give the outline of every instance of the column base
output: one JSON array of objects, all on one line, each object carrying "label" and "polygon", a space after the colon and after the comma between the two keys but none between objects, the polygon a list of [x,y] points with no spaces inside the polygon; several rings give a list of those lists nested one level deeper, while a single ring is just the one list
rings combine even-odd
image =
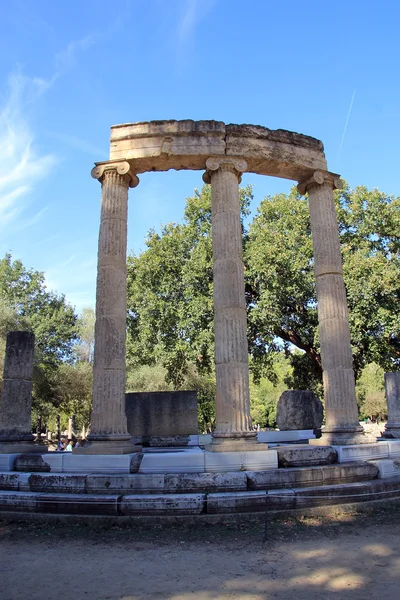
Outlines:
[{"label": "column base", "polygon": [[48,447],[45,445],[40,443],[36,443],[32,441],[18,441],[12,442],[0,442],[0,454],[11,454],[40,453],[42,454],[48,452]]},{"label": "column base", "polygon": [[128,454],[133,454],[142,450],[142,446],[134,444],[130,439],[127,440],[88,440],[84,446],[72,449],[73,454],[115,455]]},{"label": "column base", "polygon": [[385,428],[384,433],[383,431],[382,436],[383,438],[392,439],[400,439],[400,426],[390,426],[386,425]]},{"label": "column base", "polygon": [[257,442],[257,432],[245,432],[244,435],[230,436],[221,436],[217,434],[212,434],[212,443],[205,446],[205,450],[213,452],[241,452],[264,451],[268,449],[268,444]]},{"label": "column base", "polygon": [[348,445],[361,444],[368,444],[376,442],[376,437],[365,433],[361,426],[349,431],[349,429],[332,431],[326,431],[322,429],[321,437],[316,439],[310,439],[308,443],[314,446]]}]

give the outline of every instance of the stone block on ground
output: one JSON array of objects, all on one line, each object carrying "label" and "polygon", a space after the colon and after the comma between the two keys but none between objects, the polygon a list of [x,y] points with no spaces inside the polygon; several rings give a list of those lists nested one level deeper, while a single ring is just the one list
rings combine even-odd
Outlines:
[{"label": "stone block on ground", "polygon": [[280,431],[293,430],[312,430],[321,428],[323,418],[323,406],[321,402],[311,390],[287,390],[280,396],[277,406],[276,418],[278,427]]},{"label": "stone block on ground", "polygon": [[135,392],[126,394],[126,411],[128,432],[136,439],[142,439],[145,446],[180,446],[189,444],[189,435],[198,435],[197,391],[167,391],[165,392]]},{"label": "stone block on ground", "polygon": [[337,459],[337,451],[332,446],[327,446],[294,445],[296,446],[280,446],[276,448],[278,455],[278,461],[279,467],[300,467],[324,465],[335,463]]}]

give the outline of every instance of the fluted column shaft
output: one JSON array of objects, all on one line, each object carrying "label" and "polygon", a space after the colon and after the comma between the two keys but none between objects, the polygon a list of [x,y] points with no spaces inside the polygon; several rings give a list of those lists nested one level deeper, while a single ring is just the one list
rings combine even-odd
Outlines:
[{"label": "fluted column shaft", "polygon": [[[96,449],[96,442],[108,442],[109,449],[117,447],[118,452],[132,451],[125,410],[126,340],[126,271],[128,188],[137,185],[138,179],[130,171],[130,164],[124,161],[94,167],[91,175],[102,182],[101,218],[99,235],[96,298],[96,311],[93,380],[93,401],[90,440]],[[100,444],[98,452],[101,452],[105,444]]]},{"label": "fluted column shaft", "polygon": [[215,335],[216,389],[216,428],[213,434],[213,444],[222,444],[224,439],[255,441],[257,435],[251,428],[249,389],[247,322],[244,281],[244,268],[242,258],[242,231],[240,213],[240,204],[238,186],[240,175],[247,167],[245,161],[230,159],[218,159],[210,158],[207,162],[207,171],[203,180],[212,184],[212,234],[214,269],[214,313]]},{"label": "fluted column shaft", "polygon": [[331,434],[331,443],[340,443],[341,439],[351,441],[348,435],[364,431],[359,423],[355,389],[355,383],[345,287],[342,272],[342,262],[336,212],[333,193],[333,188],[341,186],[339,177],[329,173],[316,172],[308,182],[299,185],[299,190],[303,193],[307,190],[309,197],[310,219],[313,243],[318,306],[319,330],[323,376],[326,422],[323,435]]},{"label": "fluted column shaft", "polygon": [[386,397],[388,409],[388,416],[384,437],[389,437],[400,438],[400,372],[389,372],[384,375]]}]

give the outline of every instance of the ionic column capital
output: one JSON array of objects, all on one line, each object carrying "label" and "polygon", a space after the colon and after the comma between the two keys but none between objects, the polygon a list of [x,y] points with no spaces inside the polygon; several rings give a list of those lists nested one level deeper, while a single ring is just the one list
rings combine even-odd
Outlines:
[{"label": "ionic column capital", "polygon": [[96,179],[102,183],[104,178],[104,176],[107,172],[114,171],[124,179],[127,183],[130,188],[136,187],[139,183],[139,179],[135,173],[133,173],[131,166],[129,162],[125,160],[109,161],[97,162],[91,172],[91,176]]},{"label": "ionic column capital", "polygon": [[212,183],[211,182],[211,175],[220,169],[223,170],[233,172],[237,175],[239,183],[241,182],[241,177],[242,173],[246,171],[248,166],[246,161],[243,159],[231,157],[209,157],[206,162],[206,171],[203,175],[203,181],[208,184]]},{"label": "ionic column capital", "polygon": [[326,171],[318,170],[313,173],[311,177],[304,181],[299,183],[297,187],[298,192],[303,195],[307,192],[308,188],[312,185],[321,185],[325,183],[329,183],[332,187],[332,189],[342,189],[343,185],[339,175],[337,174]]}]

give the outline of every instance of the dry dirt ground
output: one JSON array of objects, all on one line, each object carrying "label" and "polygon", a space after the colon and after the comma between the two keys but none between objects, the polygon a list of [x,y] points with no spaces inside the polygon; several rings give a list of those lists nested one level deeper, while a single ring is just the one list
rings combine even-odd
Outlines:
[{"label": "dry dirt ground", "polygon": [[84,523],[26,522],[0,520],[0,599],[5,600],[46,600],[63,598],[85,600],[187,600],[191,599],[284,600],[367,600],[400,600],[400,504],[361,513],[339,513],[334,517],[294,517],[269,520],[268,539],[263,542],[263,524],[259,522],[223,525],[197,524],[189,526],[142,525],[130,524],[105,526],[96,522]]}]

